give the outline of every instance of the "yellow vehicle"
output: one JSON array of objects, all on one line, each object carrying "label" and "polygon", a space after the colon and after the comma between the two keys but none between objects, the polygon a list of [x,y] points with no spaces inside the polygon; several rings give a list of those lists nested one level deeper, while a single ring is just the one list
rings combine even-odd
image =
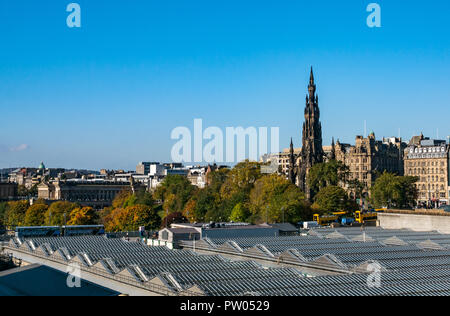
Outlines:
[{"label": "yellow vehicle", "polygon": [[336,222],[338,221],[340,216],[338,215],[325,215],[321,216],[318,214],[314,214],[313,217],[313,221],[317,222],[319,225],[323,226],[327,226],[334,222]]},{"label": "yellow vehicle", "polygon": [[364,223],[368,221],[376,221],[377,219],[378,212],[366,212],[356,211],[355,214],[355,221],[358,223]]}]

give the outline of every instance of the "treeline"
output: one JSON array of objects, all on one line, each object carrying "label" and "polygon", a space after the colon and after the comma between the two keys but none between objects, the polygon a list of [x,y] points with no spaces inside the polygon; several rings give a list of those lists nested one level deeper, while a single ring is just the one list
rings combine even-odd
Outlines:
[{"label": "treeline", "polygon": [[97,211],[90,207],[83,207],[76,203],[72,203],[67,201],[61,201],[53,202],[49,207],[44,200],[37,200],[31,206],[28,200],[15,201],[0,203],[0,226],[4,226],[12,228],[19,226],[51,226],[74,225],[81,225],[104,224],[107,231],[137,231],[140,226],[144,226],[148,229],[160,228],[161,219],[157,212],[157,208],[154,204],[151,193],[141,192],[135,194],[125,191],[119,194],[114,201],[113,207],[107,208],[101,211]]},{"label": "treeline", "polygon": [[285,221],[295,223],[302,220],[309,220],[312,216],[312,212],[303,192],[297,187],[281,176],[273,174],[262,174],[260,170],[262,166],[258,163],[245,161],[236,165],[233,169],[221,169],[208,174],[208,184],[205,188],[199,189],[194,186],[184,177],[177,176],[169,177],[157,188],[154,194],[154,198],[162,201],[162,210],[166,215],[175,212],[180,213],[191,222],[227,221],[259,223],[266,222],[278,222]]},{"label": "treeline", "polygon": [[0,204],[0,225],[9,227],[24,226],[58,226],[66,224],[69,225],[85,225],[97,223],[99,219],[98,213],[90,207],[83,207],[77,204],[65,201],[58,201],[51,204],[50,206],[46,204],[44,200],[37,200],[31,206],[28,200],[17,201],[5,202]]},{"label": "treeline", "polygon": [[261,174],[259,163],[245,161],[237,165],[232,169],[221,169],[208,174],[208,185],[204,188],[199,188],[191,184],[186,177],[179,175],[167,176],[160,186],[151,194],[146,192],[139,192],[135,194],[123,192],[117,196],[111,207],[103,210],[100,217],[107,230],[113,231],[130,230],[143,226],[153,229],[170,225],[175,222],[207,222],[211,221],[220,222],[228,221],[256,223],[285,221],[295,223],[302,220],[311,220],[313,212],[303,193],[297,187],[281,176],[272,174]]},{"label": "treeline", "polygon": [[[208,185],[201,189],[191,184],[186,177],[178,175],[167,176],[160,186],[152,193],[141,191],[135,193],[124,191],[117,195],[111,206],[100,211],[95,211],[91,208],[64,201],[53,202],[49,207],[44,201],[38,200],[31,207],[27,201],[8,202],[0,204],[0,224],[11,227],[22,226],[104,224],[107,231],[136,231],[142,225],[148,230],[157,229],[175,222],[219,222],[226,221],[258,223],[290,222],[294,223],[312,220],[313,213],[323,213],[342,210],[350,212],[360,209],[355,200],[366,196],[367,188],[361,183],[355,180],[350,180],[348,168],[339,162],[335,161],[315,165],[310,171],[307,180],[315,198],[312,205],[307,201],[304,193],[284,177],[276,174],[261,174],[261,163],[244,161],[231,169],[221,169],[208,174]],[[401,208],[413,207],[417,194],[415,184],[417,177],[401,177],[387,172],[379,176],[370,190],[370,203],[375,207],[387,206]],[[351,195],[341,187],[343,183],[353,193]]]}]

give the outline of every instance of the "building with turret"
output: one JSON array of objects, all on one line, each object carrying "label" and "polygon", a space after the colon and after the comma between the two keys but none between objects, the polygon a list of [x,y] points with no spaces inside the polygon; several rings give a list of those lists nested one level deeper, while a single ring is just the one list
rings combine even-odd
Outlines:
[{"label": "building with turret", "polygon": [[394,137],[377,140],[373,131],[368,137],[356,136],[355,145],[343,144],[338,140],[334,147],[336,160],[343,162],[349,169],[349,180],[358,180],[365,188],[366,193],[368,191],[378,176],[385,171],[399,175],[403,175],[404,171],[403,152],[407,145],[399,138]]},{"label": "building with turret", "polygon": [[[357,180],[364,186],[367,193],[378,175],[386,171],[400,175],[404,174],[403,152],[408,145],[399,138],[393,137],[376,140],[373,131],[368,137],[356,136],[355,145],[345,144],[332,138],[331,146],[323,146],[319,104],[313,70],[311,69],[308,91],[304,113],[304,121],[302,131],[302,148],[295,148],[291,139],[290,147],[279,154],[275,154],[262,158],[262,162],[269,162],[273,159],[277,159],[280,173],[284,175],[293,183],[300,187],[310,201],[314,198],[311,191],[308,187],[307,179],[310,169],[316,164],[332,160],[342,161],[349,169],[349,180]],[[343,187],[351,193],[350,187]]]}]

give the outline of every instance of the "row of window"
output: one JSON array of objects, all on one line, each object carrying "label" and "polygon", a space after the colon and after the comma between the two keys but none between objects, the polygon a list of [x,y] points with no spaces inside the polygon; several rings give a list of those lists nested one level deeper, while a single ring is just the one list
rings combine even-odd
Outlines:
[{"label": "row of window", "polygon": [[410,151],[411,155],[413,153],[434,153],[445,152],[445,147],[431,147],[427,148],[411,148]]},{"label": "row of window", "polygon": [[441,167],[445,167],[445,162],[443,161],[436,161],[432,160],[434,161],[412,161],[408,162],[407,166],[410,167],[420,167],[420,166],[424,167],[428,166],[428,167],[432,166],[436,166],[436,167],[440,165]]},{"label": "row of window", "polygon": [[417,189],[423,191],[427,191],[425,190],[432,191],[438,190],[440,191],[444,191],[446,190],[445,186],[441,184],[442,185],[436,184],[427,184],[429,185],[421,184],[417,184]]},{"label": "row of window", "polygon": [[443,177],[433,176],[429,176],[427,177],[420,177],[419,181],[422,182],[431,182],[429,183],[436,182],[440,182],[445,183],[446,181],[447,180]]},{"label": "row of window", "polygon": [[350,177],[352,177],[354,179],[358,179],[367,180],[368,178],[368,174],[366,173],[361,173],[353,172],[355,173],[350,173]]},{"label": "row of window", "polygon": [[434,199],[438,198],[438,197],[442,199],[446,199],[446,193],[444,192],[439,193],[439,194],[423,192],[420,192],[419,194],[419,198],[428,199]]},{"label": "row of window", "polygon": [[415,168],[413,169],[408,169],[407,172],[408,175],[413,175],[430,174],[445,174],[445,171],[442,167],[441,169],[435,168]]}]

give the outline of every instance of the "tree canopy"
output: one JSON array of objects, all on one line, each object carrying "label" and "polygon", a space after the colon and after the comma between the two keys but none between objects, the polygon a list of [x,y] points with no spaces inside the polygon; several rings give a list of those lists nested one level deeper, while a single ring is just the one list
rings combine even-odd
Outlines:
[{"label": "tree canopy", "polygon": [[21,200],[23,201],[18,201],[8,202],[8,205],[5,216],[5,226],[9,226],[13,227],[18,226],[24,226],[25,224],[25,216],[29,206],[29,202],[26,200]]},{"label": "tree canopy", "polygon": [[25,215],[25,226],[44,226],[45,224],[45,214],[48,209],[48,205],[40,203],[35,203],[28,208]]},{"label": "tree canopy", "polygon": [[271,174],[263,177],[257,180],[250,194],[250,202],[249,207],[254,219],[260,222],[279,222],[286,221],[295,223],[301,220],[308,220],[310,216],[310,209],[306,201],[305,195],[301,192],[299,188],[294,185],[283,177],[275,174]]},{"label": "tree canopy", "polygon": [[54,225],[59,226],[65,225],[70,219],[70,215],[73,210],[79,207],[77,204],[66,201],[59,201],[52,203],[45,214],[45,223],[52,226]]},{"label": "tree canopy", "polygon": [[415,184],[420,178],[407,176],[399,176],[385,171],[382,175],[377,178],[374,184],[371,188],[371,203],[376,207],[381,207],[385,206],[389,207],[406,208],[410,208],[414,206],[417,195],[417,189]]},{"label": "tree canopy", "polygon": [[169,213],[174,212],[182,212],[184,209],[186,204],[197,189],[197,187],[191,184],[191,183],[186,177],[179,175],[168,175],[157,189],[155,190],[154,195],[155,199],[161,200],[164,204],[165,211]]},{"label": "tree canopy", "polygon": [[348,167],[344,165],[341,161],[332,160],[324,163],[315,164],[310,170],[307,177],[307,181],[309,186],[315,195],[323,188],[330,186],[338,186],[341,182],[346,183],[348,176]]},{"label": "tree canopy", "polygon": [[321,189],[315,197],[315,203],[323,213],[324,212],[349,211],[348,212],[357,210],[359,208],[354,201],[349,198],[346,191],[340,187],[336,186],[328,186]]},{"label": "tree canopy", "polygon": [[97,212],[91,207],[81,207],[83,208],[78,207],[78,208],[73,209],[70,214],[70,218],[67,224],[68,225],[93,225],[98,223],[99,217]]},{"label": "tree canopy", "polygon": [[144,226],[146,230],[159,228],[161,223],[161,219],[156,212],[154,208],[144,205],[136,205],[134,206],[129,206],[126,208],[119,208],[112,210],[112,212],[108,214],[107,218],[105,220],[105,229],[108,231],[137,231],[140,226]]},{"label": "tree canopy", "polygon": [[6,219],[8,204],[7,202],[0,202],[0,226],[5,226],[6,221],[7,223]]}]

